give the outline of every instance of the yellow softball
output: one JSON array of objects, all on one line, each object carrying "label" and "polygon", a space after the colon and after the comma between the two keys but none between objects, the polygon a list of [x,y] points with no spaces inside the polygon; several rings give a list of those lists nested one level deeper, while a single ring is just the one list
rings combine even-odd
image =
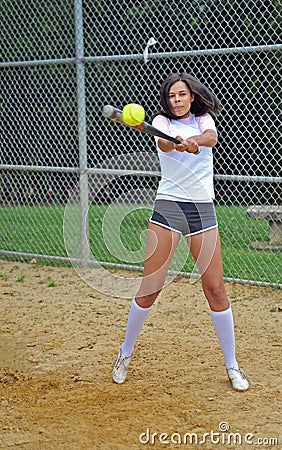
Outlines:
[{"label": "yellow softball", "polygon": [[145,112],[144,108],[140,105],[138,104],[133,103],[125,105],[122,111],[122,116],[124,123],[130,126],[135,126],[139,125],[144,121],[145,117]]}]

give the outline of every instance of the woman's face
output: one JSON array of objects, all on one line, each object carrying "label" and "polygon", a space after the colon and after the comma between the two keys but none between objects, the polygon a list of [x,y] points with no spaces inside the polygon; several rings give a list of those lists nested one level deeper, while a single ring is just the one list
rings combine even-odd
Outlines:
[{"label": "woman's face", "polygon": [[191,104],[194,99],[194,95],[190,91],[185,82],[181,81],[176,81],[171,87],[169,91],[169,99],[171,111],[174,115],[183,118],[189,117],[190,113]]}]

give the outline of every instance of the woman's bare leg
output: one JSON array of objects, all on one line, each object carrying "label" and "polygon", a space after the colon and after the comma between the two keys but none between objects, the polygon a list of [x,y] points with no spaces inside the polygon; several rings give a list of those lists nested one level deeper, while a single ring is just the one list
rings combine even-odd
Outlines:
[{"label": "woman's bare leg", "polygon": [[216,311],[222,311],[229,308],[230,304],[226,294],[223,278],[223,271],[221,247],[219,233],[217,228],[212,229],[189,237],[190,251],[200,271],[204,293],[209,303],[211,310]]},{"label": "woman's bare leg", "polygon": [[146,242],[146,257],[144,267],[144,272],[138,293],[132,302],[127,324],[125,339],[122,345],[122,351],[124,355],[128,357],[132,354],[135,343],[138,336],[148,315],[150,309],[161,290],[165,281],[170,261],[180,239],[180,235],[165,228],[154,224],[149,223]]},{"label": "woman's bare leg", "polygon": [[141,285],[135,298],[138,305],[144,308],[151,307],[160,292],[161,291],[165,281],[171,259],[175,251],[180,239],[180,234],[172,231],[164,227],[151,223],[149,223],[146,242],[146,256],[144,266],[144,270]]}]

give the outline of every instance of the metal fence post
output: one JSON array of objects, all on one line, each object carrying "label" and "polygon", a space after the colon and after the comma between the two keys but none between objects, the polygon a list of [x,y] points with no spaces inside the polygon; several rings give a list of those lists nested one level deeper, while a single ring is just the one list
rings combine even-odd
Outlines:
[{"label": "metal fence post", "polygon": [[83,59],[84,55],[83,17],[82,0],[74,0],[75,30],[76,60],[77,95],[78,134],[79,146],[80,184],[80,204],[81,226],[81,256],[82,264],[86,265],[90,258],[89,239],[88,212],[89,204],[89,193],[87,167],[87,141],[86,118],[85,85],[85,71]]}]

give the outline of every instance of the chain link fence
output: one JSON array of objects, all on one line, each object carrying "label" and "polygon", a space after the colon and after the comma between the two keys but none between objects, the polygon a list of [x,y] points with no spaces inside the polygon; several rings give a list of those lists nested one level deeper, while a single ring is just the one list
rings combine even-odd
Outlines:
[{"label": "chain link fence", "polygon": [[[214,147],[216,208],[222,239],[225,279],[281,287],[282,210],[281,193],[282,174],[281,129],[281,3],[277,1],[196,0],[188,3],[165,0],[135,1],[73,0],[53,1],[2,0],[0,7],[1,18],[0,35],[1,48],[0,63],[0,219],[1,223],[0,254],[2,258],[33,259],[56,263],[71,262],[87,280],[85,267],[103,267],[102,278],[113,268],[142,269],[144,254],[144,236],[160,173],[154,139],[103,118],[101,112],[106,103],[122,109],[125,104],[133,102],[142,104],[146,111],[146,120],[150,122],[153,114],[159,107],[159,88],[163,79],[171,72],[189,72],[206,84],[219,98],[225,109],[216,121],[220,142]],[[181,242],[171,265],[171,274],[191,275],[195,270],[185,242]]]}]

